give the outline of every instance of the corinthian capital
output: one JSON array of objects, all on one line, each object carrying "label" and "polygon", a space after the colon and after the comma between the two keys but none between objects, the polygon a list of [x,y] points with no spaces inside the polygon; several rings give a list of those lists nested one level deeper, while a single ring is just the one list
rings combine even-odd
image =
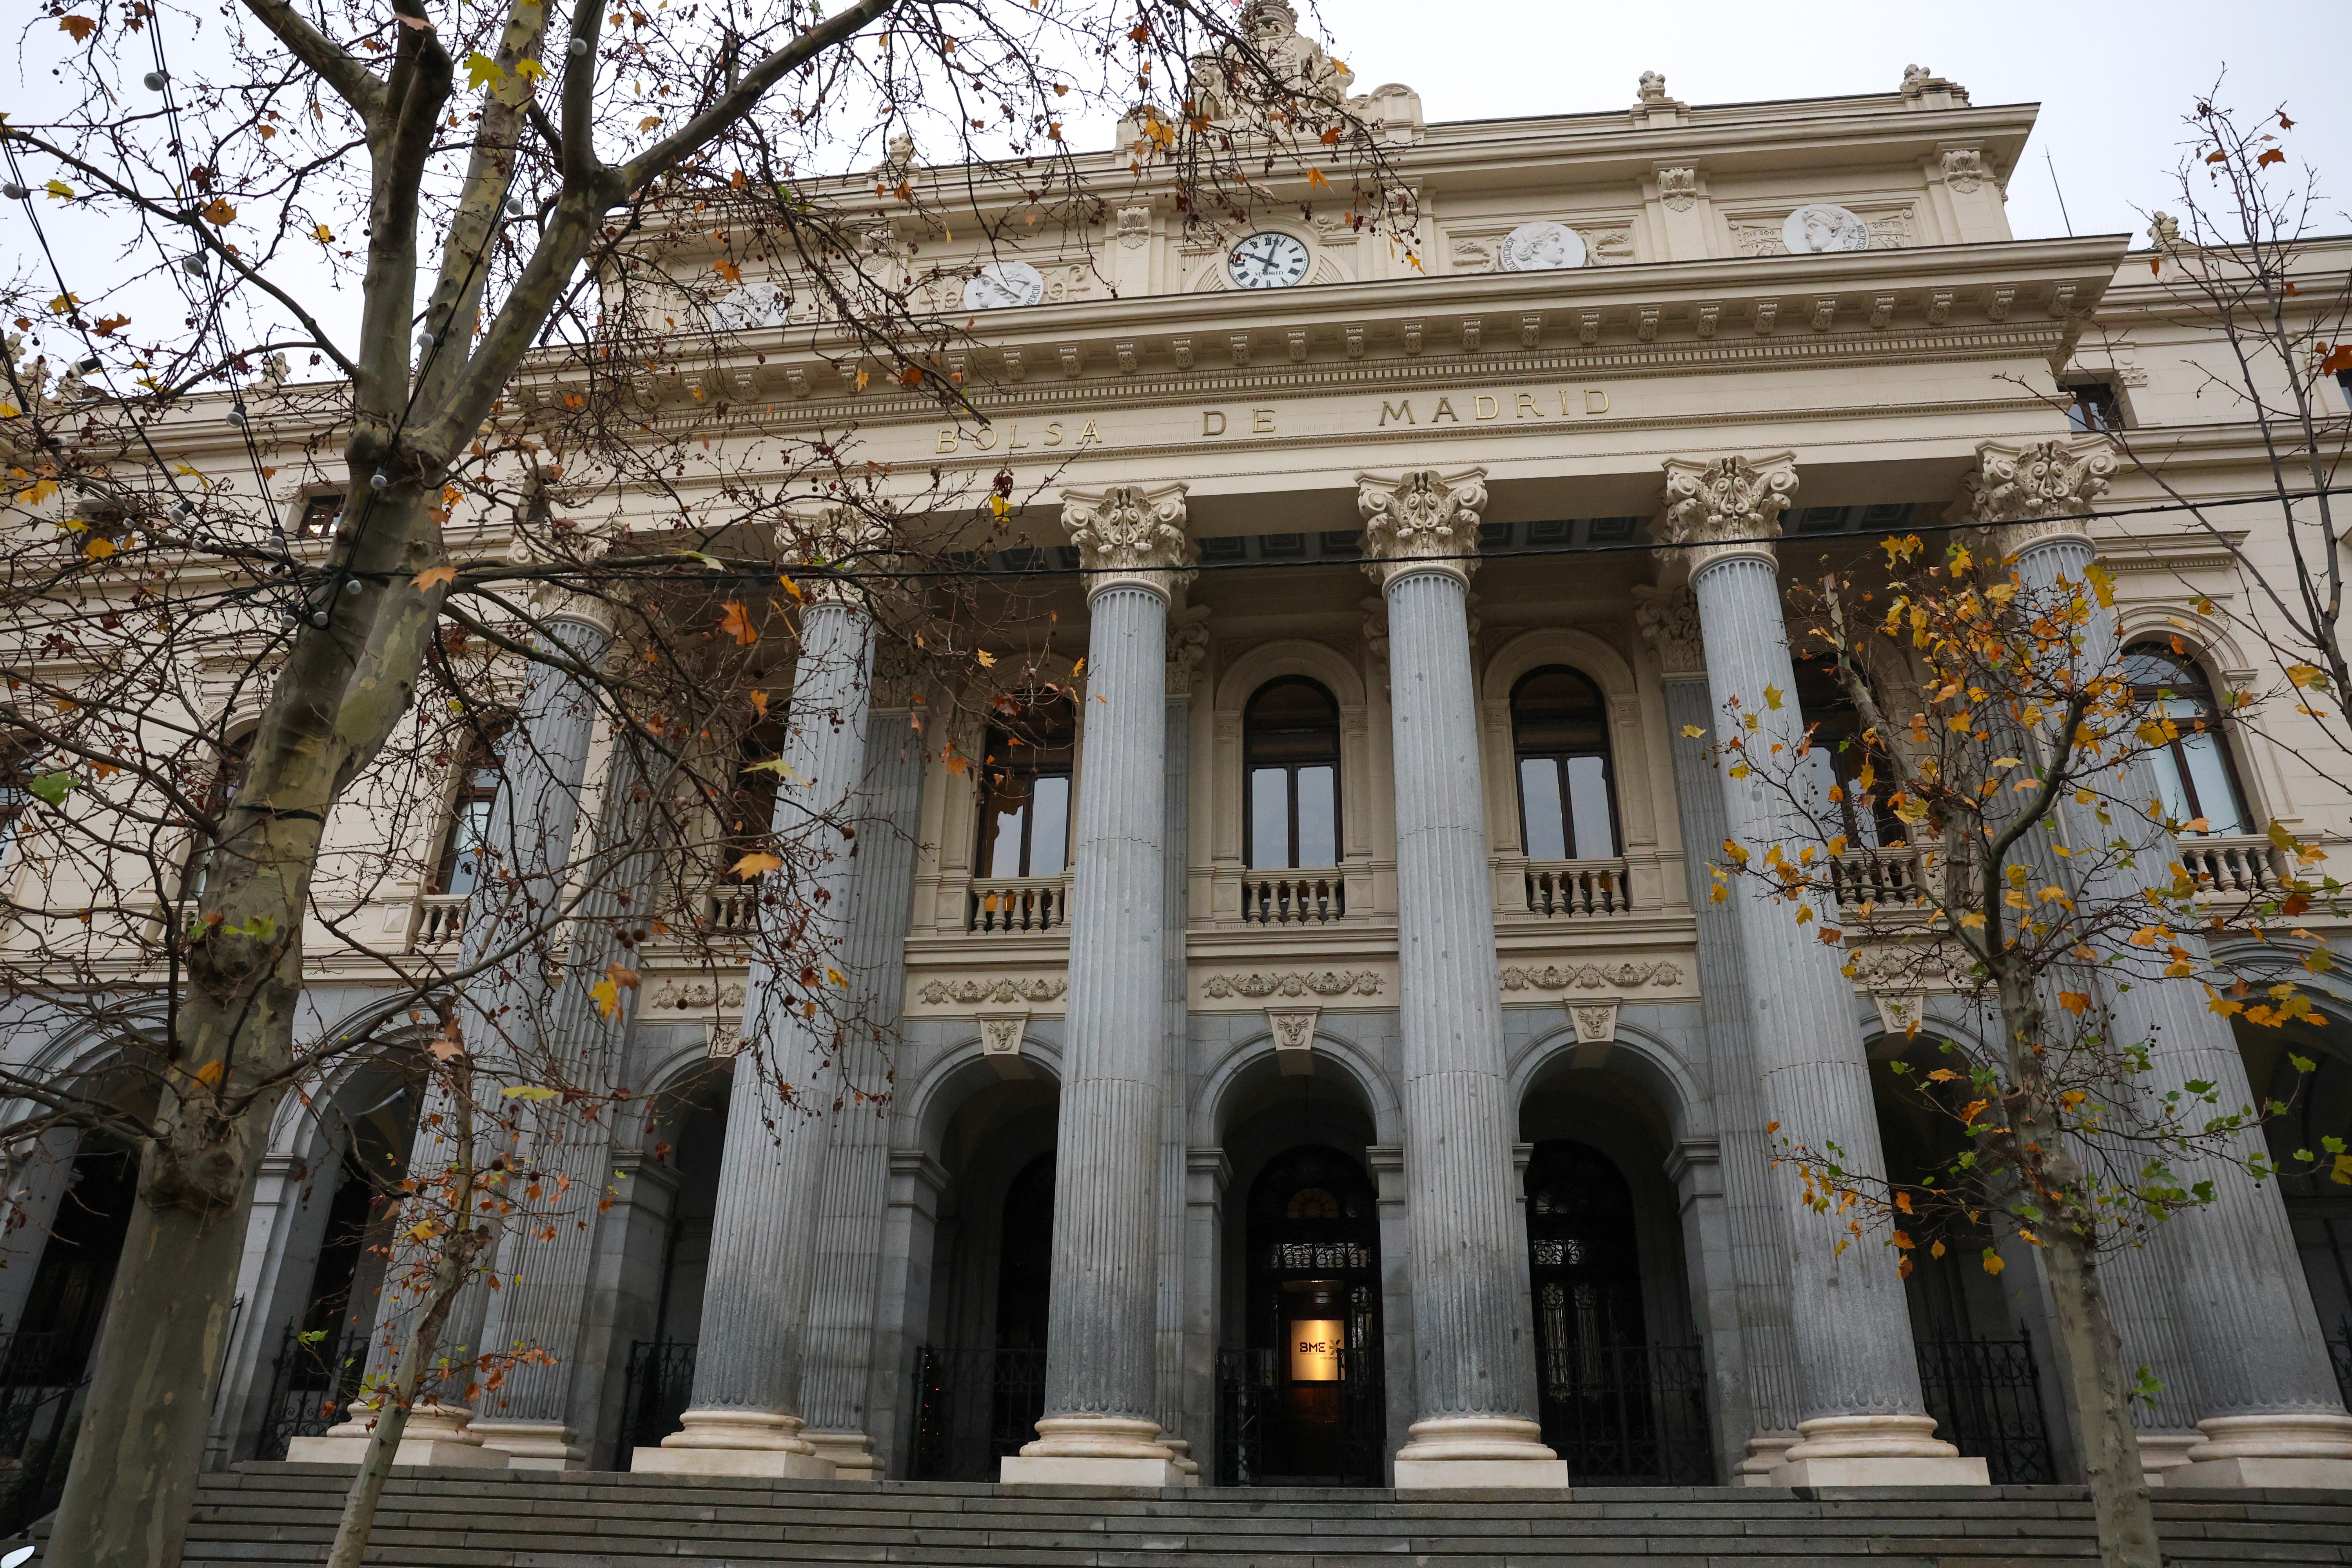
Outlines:
[{"label": "corinthian capital", "polygon": [[1365,524],[1365,572],[1384,588],[1393,578],[1412,571],[1442,570],[1466,583],[1475,565],[1480,514],[1487,505],[1483,468],[1446,474],[1419,469],[1395,478],[1360,474],[1359,509]]},{"label": "corinthian capital", "polygon": [[1170,600],[1193,575],[1194,549],[1187,532],[1186,487],[1180,484],[1153,488],[1118,485],[1098,492],[1063,490],[1063,521],[1088,574],[1087,591],[1089,597],[1113,586],[1140,585]]},{"label": "corinthian capital", "polygon": [[792,520],[779,533],[777,543],[781,563],[788,571],[794,566],[824,569],[795,575],[793,580],[809,605],[864,602],[863,585],[856,579],[889,570],[898,560],[892,552],[893,531],[887,523],[852,507],[832,507]]},{"label": "corinthian capital", "polygon": [[1768,562],[1775,559],[1770,541],[1780,536],[1781,515],[1792,502],[1799,484],[1792,454],[1785,452],[1753,460],[1735,455],[1699,462],[1674,458],[1664,462],[1667,538],[1676,545],[1698,546],[1683,552],[1692,575],[1715,562],[1744,555],[1759,556]]},{"label": "corinthian capital", "polygon": [[2106,489],[2116,462],[2105,441],[2096,438],[2080,443],[2050,440],[2015,448],[1987,442],[1979,446],[1977,467],[1965,477],[1967,516],[1993,529],[1995,544],[2004,556],[2014,556],[2035,543],[2065,537],[2089,538],[2086,514]]},{"label": "corinthian capital", "polygon": [[1642,636],[1656,648],[1664,676],[1671,678],[1706,675],[1701,626],[1695,595],[1686,588],[1664,589],[1637,584],[1633,589],[1636,622]]}]

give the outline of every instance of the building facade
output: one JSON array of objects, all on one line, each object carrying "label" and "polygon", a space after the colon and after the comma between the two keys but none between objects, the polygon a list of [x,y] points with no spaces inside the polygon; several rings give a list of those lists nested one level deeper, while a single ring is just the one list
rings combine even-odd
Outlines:
[{"label": "building facade", "polygon": [[[854,425],[875,460],[958,474],[1054,472],[1053,544],[985,563],[1040,582],[1081,695],[948,737],[918,731],[854,601],[805,609],[794,706],[849,716],[787,742],[803,773],[844,782],[867,827],[837,870],[842,967],[889,1036],[856,1070],[893,1092],[778,1138],[729,1054],[763,994],[755,967],[690,968],[647,945],[614,1047],[635,1108],[589,1163],[616,1172],[615,1200],[490,1306],[484,1343],[529,1337],[554,1358],[418,1439],[439,1462],[1130,1484],[1977,1484],[2079,1475],[2033,1249],[1990,1234],[1899,1280],[1880,1247],[1841,1254],[1768,1155],[1768,1121],[1830,1129],[1874,1171],[1916,1176],[1945,1152],[1886,1069],[1908,1027],[1978,1028],[1956,996],[1878,987],[1773,915],[1709,900],[1706,859],[1749,808],[1694,740],[1738,692],[1830,696],[1792,663],[1782,589],[1842,539],[1948,516],[1979,477],[2042,442],[2086,474],[2111,426],[2179,430],[2171,482],[2215,497],[2264,484],[2260,442],[2199,399],[2212,343],[2172,308],[2163,247],[2010,237],[2001,194],[2034,120],[1915,67],[1894,92],[1763,104],[1686,106],[1653,76],[1622,111],[1435,124],[1403,86],[1355,96],[1414,191],[1422,252],[1290,206],[1206,244],[1149,195],[1107,211],[1091,255],[971,263],[977,424],[839,373],[746,297],[728,410],[656,386],[648,418],[749,444],[765,425]],[[2352,1485],[2352,1204],[2321,1181],[2286,1179],[2179,1222],[2163,1254],[2115,1270],[2127,1350],[2164,1384],[2141,1412],[2150,1472],[2210,1484]],[[415,1121],[394,1063],[366,1058],[283,1117],[250,1218],[237,1329],[221,1373],[213,1458],[347,1457],[353,1429],[326,1419],[373,1285],[363,1186],[325,1174],[404,1147]],[[2352,799],[2294,747],[2223,724],[2175,773],[2211,827],[2181,853],[2220,880],[2276,879],[2269,825],[2344,843]],[[2126,639],[2189,637],[2176,680],[2241,687],[2258,658],[2191,607],[2245,592],[2209,538],[2160,513],[2057,531],[2033,547],[2100,553],[2116,575]],[[106,1205],[46,1194],[0,1283],[0,1327],[94,1335]],[[2282,1147],[2352,1131],[2352,989],[2310,976],[2325,1021],[2285,1038],[2323,1063]],[[610,763],[611,742],[546,672],[520,710],[563,798]],[[2186,980],[2172,1018],[2225,1063],[2233,1103],[2284,1072],[2281,1039],[2231,1037]],[[464,894],[411,888],[362,913],[415,951],[464,942]],[[351,962],[312,981],[317,1033],[370,1024],[404,991]],[[435,842],[465,813],[529,812],[526,786],[457,762]],[[107,1044],[28,1024],[7,1049],[57,1074],[104,1072]],[[2114,510],[2163,498],[2127,468],[2070,493]],[[555,847],[627,834],[612,814],[545,825]],[[121,1183],[89,1150],[61,1163],[91,1195]],[[601,658],[611,634],[588,619],[574,652]]]}]

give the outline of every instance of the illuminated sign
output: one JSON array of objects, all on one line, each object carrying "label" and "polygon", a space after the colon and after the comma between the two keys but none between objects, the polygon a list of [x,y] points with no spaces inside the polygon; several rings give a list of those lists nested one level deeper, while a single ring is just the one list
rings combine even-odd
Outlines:
[{"label": "illuminated sign", "polygon": [[1325,1382],[1339,1380],[1339,1356],[1344,1344],[1344,1324],[1339,1320],[1299,1320],[1289,1323],[1290,1377],[1293,1382]]}]

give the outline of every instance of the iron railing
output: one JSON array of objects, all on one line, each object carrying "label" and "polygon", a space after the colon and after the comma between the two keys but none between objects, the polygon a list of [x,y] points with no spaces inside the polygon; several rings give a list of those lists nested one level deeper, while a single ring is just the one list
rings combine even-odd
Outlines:
[{"label": "iron railing", "polygon": [[284,1460],[295,1437],[320,1436],[342,1419],[345,1409],[360,1394],[370,1349],[370,1331],[353,1329],[331,1339],[322,1333],[306,1335],[296,1323],[287,1326],[272,1367],[272,1382],[256,1458],[265,1460]]},{"label": "iron railing", "polygon": [[1714,1479],[1702,1352],[1698,1346],[1593,1345],[1573,1342],[1556,1351],[1538,1345],[1539,1409],[1543,1441],[1566,1461],[1572,1485],[1708,1485]]},{"label": "iron railing", "polygon": [[80,1424],[87,1383],[70,1335],[22,1332],[0,1336],[0,1538],[18,1535],[58,1505]]},{"label": "iron railing", "polygon": [[2352,1317],[2340,1322],[2338,1332],[2326,1341],[2343,1402],[2352,1407]]},{"label": "iron railing", "polygon": [[[1338,1481],[1341,1485],[1382,1485],[1385,1474],[1385,1395],[1378,1352],[1352,1350],[1339,1352],[1339,1378],[1332,1384],[1284,1386],[1278,1351],[1248,1349],[1218,1352],[1217,1484],[1237,1486]],[[1298,1430],[1302,1418],[1324,1428],[1313,1455],[1304,1454],[1307,1435]],[[1308,1412],[1292,1406],[1307,1399],[1330,1407]]]},{"label": "iron railing", "polygon": [[910,1480],[994,1480],[999,1458],[1013,1455],[1036,1436],[1034,1424],[1044,1413],[1045,1352],[1042,1349],[921,1346],[918,1351],[914,1389],[916,1415],[909,1460]]},{"label": "iron railing", "polygon": [[689,1405],[696,1365],[697,1342],[633,1342],[627,1363],[623,1413],[615,1441],[613,1469],[629,1470],[634,1448],[659,1446],[665,1437],[681,1429],[680,1416]]},{"label": "iron railing", "polygon": [[1936,1436],[1955,1445],[1962,1456],[1985,1458],[1992,1485],[2053,1484],[2057,1479],[2036,1363],[2029,1334],[2014,1340],[1956,1339],[1917,1341],[1915,1345],[1926,1412],[1938,1422]]}]

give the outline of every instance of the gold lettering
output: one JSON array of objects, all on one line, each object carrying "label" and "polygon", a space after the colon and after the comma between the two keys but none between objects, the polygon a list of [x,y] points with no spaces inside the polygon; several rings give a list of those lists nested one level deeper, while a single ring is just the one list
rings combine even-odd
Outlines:
[{"label": "gold lettering", "polygon": [[1018,426],[1017,422],[1010,426],[1010,437],[1008,444],[1008,450],[1020,450],[1027,448],[1028,444],[1021,441],[1018,436]]},{"label": "gold lettering", "polygon": [[1584,394],[1585,412],[1591,414],[1606,414],[1610,408],[1609,395],[1604,389],[1586,389]]},{"label": "gold lettering", "polygon": [[1450,398],[1441,397],[1438,401],[1436,410],[1433,416],[1433,424],[1448,420],[1458,422],[1458,416],[1451,405]]},{"label": "gold lettering", "polygon": [[1536,407],[1532,395],[1525,391],[1516,394],[1515,419],[1531,416],[1541,418],[1540,411]]},{"label": "gold lettering", "polygon": [[939,430],[935,450],[939,454],[953,454],[959,450],[959,432],[951,426]]},{"label": "gold lettering", "polygon": [[1222,410],[1208,410],[1203,413],[1202,437],[1207,437],[1220,436],[1225,433],[1227,426],[1226,416]]},{"label": "gold lettering", "polygon": [[981,430],[971,436],[972,443],[982,451],[993,450],[997,444],[999,437],[998,430],[992,426],[983,426]]},{"label": "gold lettering", "polygon": [[1063,427],[1061,421],[1052,421],[1046,426],[1046,437],[1043,444],[1047,447],[1058,447],[1064,441]]},{"label": "gold lettering", "polygon": [[1410,426],[1416,423],[1408,399],[1399,404],[1392,405],[1383,401],[1378,426],[1384,427],[1393,416],[1400,422]]},{"label": "gold lettering", "polygon": [[1568,392],[1564,389],[1559,389],[1559,395],[1561,416],[1565,417],[1570,416],[1573,411],[1570,405]]},{"label": "gold lettering", "polygon": [[1479,395],[1475,398],[1474,410],[1475,419],[1482,422],[1496,419],[1499,416],[1499,402],[1496,397],[1486,395]]},{"label": "gold lettering", "polygon": [[1253,411],[1252,433],[1274,433],[1276,427],[1274,423],[1275,410],[1269,409],[1257,409]]},{"label": "gold lettering", "polygon": [[1101,439],[1095,421],[1089,420],[1077,438],[1077,443],[1082,448],[1090,444],[1101,444]]}]

